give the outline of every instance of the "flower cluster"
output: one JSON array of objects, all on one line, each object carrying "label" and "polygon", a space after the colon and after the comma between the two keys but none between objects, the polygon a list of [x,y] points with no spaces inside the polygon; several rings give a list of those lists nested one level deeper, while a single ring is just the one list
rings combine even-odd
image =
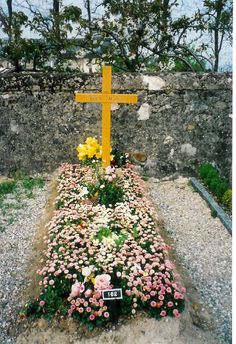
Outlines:
[{"label": "flower cluster", "polygon": [[99,144],[96,138],[92,137],[88,137],[85,142],[85,144],[79,144],[77,148],[78,155],[78,159],[83,161],[89,158],[94,158],[94,157],[98,159],[101,158],[102,151],[102,147]]},{"label": "flower cluster", "polygon": [[[153,317],[160,318],[169,315],[178,318],[184,306],[184,295],[185,291],[174,272],[174,266],[168,259],[168,247],[161,237],[154,221],[155,212],[146,195],[144,183],[138,175],[128,166],[119,169],[109,168],[95,177],[94,167],[64,164],[60,172],[57,203],[58,206],[51,221],[48,225],[48,235],[45,239],[47,246],[42,268],[37,271],[41,278],[39,283],[42,289],[38,302],[40,314],[68,314],[92,327],[104,324],[112,319],[112,309],[110,303],[102,299],[102,289],[123,288],[123,298],[120,302],[119,315],[135,315],[138,309],[146,309]],[[105,204],[90,201],[90,185],[97,185],[98,180],[105,185],[117,179],[122,183],[123,201],[112,204]]]}]

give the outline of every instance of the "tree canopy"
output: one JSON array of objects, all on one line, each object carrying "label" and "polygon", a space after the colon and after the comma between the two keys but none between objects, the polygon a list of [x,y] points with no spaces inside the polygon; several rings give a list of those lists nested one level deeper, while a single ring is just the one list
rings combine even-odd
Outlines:
[{"label": "tree canopy", "polygon": [[[0,29],[7,38],[1,42],[0,55],[12,63],[16,70],[20,70],[22,65],[27,62],[31,62],[34,70],[47,67],[48,60],[53,61],[53,69],[64,69],[67,61],[72,58],[84,57],[96,59],[98,63],[108,63],[113,65],[116,70],[133,72],[142,70],[157,71],[162,69],[177,70],[203,71],[207,68],[215,71],[219,69],[220,54],[224,41],[232,41],[232,0],[204,0],[202,8],[195,11],[191,16],[185,15],[178,16],[179,0],[103,0],[99,1],[85,0],[83,8],[76,6],[64,6],[63,1],[55,0],[48,2],[51,7],[48,11],[44,12],[35,6],[31,0],[26,0],[24,8],[20,10],[12,5],[12,0],[6,0],[4,7],[0,8]],[[32,31],[32,39],[23,38],[23,31],[26,27]],[[208,43],[203,43],[202,38],[205,34],[208,38]],[[36,33],[39,38],[33,38]]]}]

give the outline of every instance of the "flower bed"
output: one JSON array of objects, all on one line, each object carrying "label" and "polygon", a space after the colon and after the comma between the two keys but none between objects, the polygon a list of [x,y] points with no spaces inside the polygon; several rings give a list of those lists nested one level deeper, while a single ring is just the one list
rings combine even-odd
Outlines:
[{"label": "flower bed", "polygon": [[184,290],[173,271],[174,267],[167,257],[168,247],[159,234],[154,219],[154,210],[146,196],[142,180],[129,165],[119,168],[108,167],[105,172],[95,160],[90,166],[66,164],[61,166],[58,189],[59,195],[56,201],[56,209],[52,220],[48,225],[47,249],[45,253],[44,267],[38,271],[40,278],[41,293],[37,301],[31,302],[26,313],[49,318],[57,314],[71,316],[86,324],[90,329],[114,320],[114,301],[104,301],[101,293],[105,289],[121,288],[123,292],[123,298],[116,302],[115,312],[119,315],[135,315],[139,309],[147,310],[153,317],[160,318],[170,315],[178,318],[184,306]]}]

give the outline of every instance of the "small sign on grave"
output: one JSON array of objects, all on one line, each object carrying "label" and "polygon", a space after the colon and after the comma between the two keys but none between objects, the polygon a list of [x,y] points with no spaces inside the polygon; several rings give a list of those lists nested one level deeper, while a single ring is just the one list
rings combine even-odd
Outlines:
[{"label": "small sign on grave", "polygon": [[123,289],[118,288],[116,289],[111,289],[103,290],[102,293],[103,300],[112,300],[123,299],[122,290]]}]

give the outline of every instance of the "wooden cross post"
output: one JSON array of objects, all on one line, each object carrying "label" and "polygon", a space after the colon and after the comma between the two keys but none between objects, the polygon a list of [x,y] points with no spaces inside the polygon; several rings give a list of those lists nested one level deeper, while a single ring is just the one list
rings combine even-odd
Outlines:
[{"label": "wooden cross post", "polygon": [[112,94],[111,91],[112,69],[111,66],[103,66],[102,93],[75,93],[75,102],[81,102],[86,103],[84,102],[101,103],[102,105],[102,166],[105,168],[110,165],[110,156],[111,152],[110,137],[111,118],[110,114],[111,110],[111,103],[137,103],[138,99],[138,96],[134,94]]}]

